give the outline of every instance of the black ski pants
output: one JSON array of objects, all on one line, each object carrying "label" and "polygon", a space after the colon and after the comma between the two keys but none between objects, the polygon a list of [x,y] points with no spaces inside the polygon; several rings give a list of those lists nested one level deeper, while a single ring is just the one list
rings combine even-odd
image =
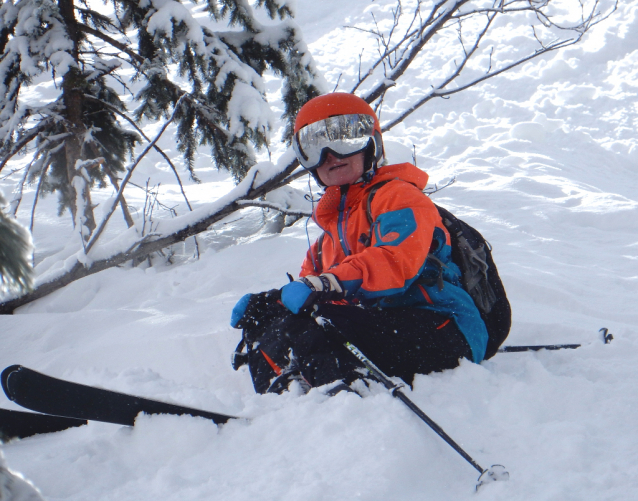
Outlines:
[{"label": "black ski pants", "polygon": [[[356,369],[363,366],[343,345],[346,340],[358,347],[367,357],[389,376],[398,376],[410,385],[416,373],[425,374],[457,367],[461,358],[472,359],[470,346],[452,320],[431,311],[415,308],[365,308],[357,306],[329,304],[319,305],[314,316],[323,318],[324,327],[308,314],[292,314],[280,304],[261,304],[262,310],[257,322],[244,327],[244,336],[249,346],[249,364],[256,391],[261,392],[285,390],[287,373],[298,373],[312,386],[318,386],[342,379],[348,382],[356,377]],[[284,381],[274,387],[270,385],[277,376]]]}]

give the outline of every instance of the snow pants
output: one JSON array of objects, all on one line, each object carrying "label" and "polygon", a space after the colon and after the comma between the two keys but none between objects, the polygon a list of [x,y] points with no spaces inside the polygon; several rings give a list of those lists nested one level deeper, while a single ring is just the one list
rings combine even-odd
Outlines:
[{"label": "snow pants", "polygon": [[367,357],[389,376],[398,376],[410,385],[416,373],[425,374],[457,367],[461,358],[472,359],[471,350],[466,340],[453,321],[431,311],[415,308],[365,308],[357,306],[330,304],[319,305],[316,315],[330,322],[323,328],[308,314],[293,314],[278,303],[256,304],[252,311],[253,321],[244,325],[244,339],[248,348],[248,363],[256,392],[282,392],[294,376],[301,377],[311,386],[320,386],[338,380],[348,383],[360,376],[361,364],[343,345],[346,340],[358,347]]}]

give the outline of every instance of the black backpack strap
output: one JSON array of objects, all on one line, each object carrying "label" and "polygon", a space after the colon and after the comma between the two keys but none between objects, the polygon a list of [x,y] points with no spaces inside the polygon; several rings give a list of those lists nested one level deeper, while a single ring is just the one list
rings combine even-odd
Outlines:
[{"label": "black backpack strap", "polygon": [[371,246],[372,238],[372,228],[374,221],[372,217],[371,204],[377,191],[384,185],[392,180],[386,180],[375,184],[371,187],[367,197],[366,204],[366,215],[370,228],[370,234],[363,233],[360,235],[359,240],[362,243],[367,247]]},{"label": "black backpack strap", "polygon": [[434,204],[438,211],[440,215],[445,226],[449,232],[457,237],[463,235],[463,230],[460,221],[448,211],[435,203]]},{"label": "black backpack strap", "polygon": [[322,272],[323,270],[322,253],[322,249],[325,236],[325,232],[323,232],[319,237],[317,241],[317,257],[316,255],[317,262],[312,264],[316,267],[320,267],[320,269],[315,269],[316,272]]},{"label": "black backpack strap", "polygon": [[368,194],[366,205],[366,214],[368,222],[371,227],[374,221],[372,217],[371,204],[377,192],[380,188],[392,180],[386,180],[375,184],[372,186]]}]

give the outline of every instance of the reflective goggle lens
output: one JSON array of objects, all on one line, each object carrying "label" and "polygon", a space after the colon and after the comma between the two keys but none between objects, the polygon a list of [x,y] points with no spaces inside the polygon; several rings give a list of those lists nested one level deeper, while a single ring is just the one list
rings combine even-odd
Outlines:
[{"label": "reflective goggle lens", "polygon": [[325,150],[330,150],[338,155],[346,156],[354,154],[365,149],[374,133],[374,117],[363,114],[350,114],[331,117],[305,126],[298,131],[293,142],[293,148],[302,166],[307,169],[315,169],[323,162]]}]

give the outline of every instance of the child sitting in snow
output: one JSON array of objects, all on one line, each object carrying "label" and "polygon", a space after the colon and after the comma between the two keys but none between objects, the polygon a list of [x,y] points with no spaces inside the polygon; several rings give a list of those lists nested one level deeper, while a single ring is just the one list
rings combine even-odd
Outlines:
[{"label": "child sitting in snow", "polygon": [[303,106],[296,118],[293,146],[299,161],[325,190],[313,214],[313,220],[325,232],[310,248],[302,265],[300,277],[277,290],[244,296],[233,309],[231,326],[243,329],[243,343],[248,349],[247,358],[256,392],[283,392],[292,380],[298,380],[306,387],[317,387],[339,380],[347,385],[360,376],[360,364],[343,345],[346,340],[355,345],[388,375],[397,376],[410,383],[416,373],[424,374],[456,367],[462,357],[480,363],[485,355],[488,334],[484,323],[472,299],[460,285],[460,271],[451,259],[450,237],[434,204],[422,192],[428,181],[427,174],[409,163],[385,165],[381,129],[375,113],[365,101],[351,94],[333,93],[312,99]]}]

